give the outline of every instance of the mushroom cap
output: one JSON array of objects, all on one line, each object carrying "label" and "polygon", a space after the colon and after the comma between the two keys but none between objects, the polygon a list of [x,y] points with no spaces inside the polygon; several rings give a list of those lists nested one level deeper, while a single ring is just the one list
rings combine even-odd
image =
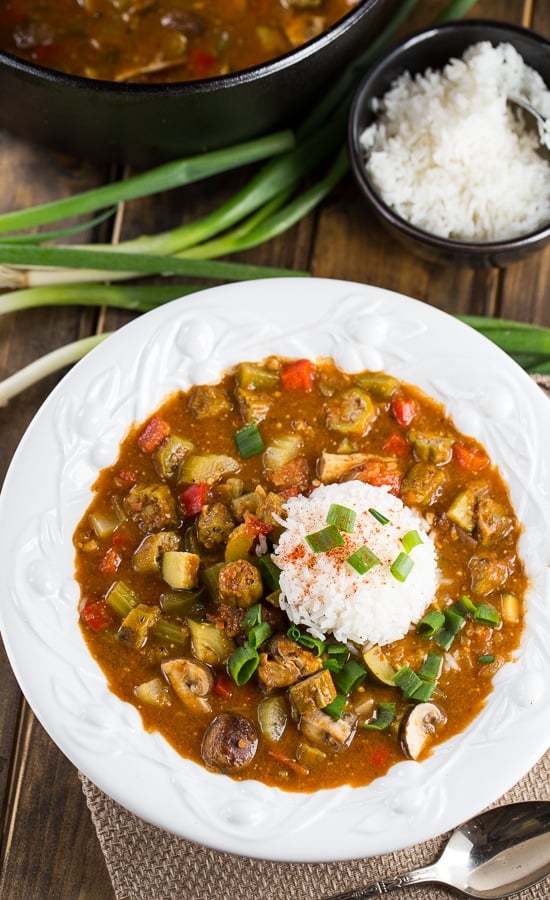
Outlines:
[{"label": "mushroom cap", "polygon": [[201,756],[207,767],[226,773],[230,773],[244,768],[250,764],[255,756],[258,744],[258,735],[254,724],[248,719],[240,714],[228,712],[223,712],[214,718],[204,733],[201,748]]}]

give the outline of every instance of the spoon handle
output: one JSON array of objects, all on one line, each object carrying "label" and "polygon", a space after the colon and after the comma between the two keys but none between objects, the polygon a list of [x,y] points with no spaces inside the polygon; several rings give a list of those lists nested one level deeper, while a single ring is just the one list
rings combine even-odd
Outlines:
[{"label": "spoon handle", "polygon": [[437,880],[435,866],[429,866],[421,869],[417,869],[405,874],[399,875],[389,879],[378,880],[368,885],[325,898],[325,900],[364,900],[364,898],[381,897],[391,892],[414,884],[433,880]]}]

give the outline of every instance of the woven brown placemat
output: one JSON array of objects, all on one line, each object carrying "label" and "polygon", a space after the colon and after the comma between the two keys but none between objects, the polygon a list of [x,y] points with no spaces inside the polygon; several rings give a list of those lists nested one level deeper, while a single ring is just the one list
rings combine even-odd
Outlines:
[{"label": "woven brown placemat", "polygon": [[[319,900],[337,892],[361,886],[380,878],[386,878],[435,861],[445,842],[445,836],[396,852],[373,858],[326,864],[281,864],[225,854],[174,836],[145,822],[110,799],[81,774],[82,786],[105,858],[117,900],[231,900],[244,895],[265,900]],[[525,777],[494,805],[523,800],[550,800],[550,750]],[[408,888],[405,896],[411,900],[447,900],[450,891],[431,884]],[[522,900],[544,900],[550,896],[550,881],[546,881],[521,893]],[[403,892],[396,892],[396,898],[403,897]]]},{"label": "woven brown placemat", "polygon": [[[432,863],[438,857],[447,835],[405,849],[373,858],[326,864],[283,864],[247,858],[245,846],[242,857],[225,854],[174,836],[145,822],[110,799],[81,774],[82,787],[104,855],[117,900],[231,900],[244,894],[263,900],[319,900],[332,894]],[[521,800],[550,800],[550,750],[495,806]],[[432,884],[407,888],[406,896],[412,900],[445,900],[451,893],[447,890]],[[544,900],[550,896],[549,879],[521,893],[522,900]],[[537,376],[536,380],[550,397],[550,376]],[[402,897],[402,891],[393,896]]]}]

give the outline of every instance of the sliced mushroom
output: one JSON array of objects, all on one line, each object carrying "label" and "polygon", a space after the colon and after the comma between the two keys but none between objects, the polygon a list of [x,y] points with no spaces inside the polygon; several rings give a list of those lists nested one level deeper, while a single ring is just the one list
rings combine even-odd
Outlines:
[{"label": "sliced mushroom", "polygon": [[162,663],[161,668],[179,699],[187,706],[194,711],[210,712],[211,708],[207,698],[214,685],[214,677],[211,669],[203,663],[186,658],[180,658]]},{"label": "sliced mushroom", "polygon": [[350,712],[346,712],[340,718],[335,719],[321,710],[316,710],[301,717],[298,728],[306,739],[317,746],[336,752],[349,745],[355,733],[357,721],[357,716]]},{"label": "sliced mushroom", "polygon": [[250,764],[255,756],[258,744],[258,735],[254,724],[247,718],[237,713],[225,712],[214,718],[204,733],[201,748],[201,756],[207,767],[226,773],[230,773],[244,768]]},{"label": "sliced mushroom", "polygon": [[446,716],[436,704],[429,702],[425,702],[413,706],[402,722],[400,734],[401,744],[405,754],[410,758],[414,760],[418,759],[434,735],[437,727],[445,724],[447,720]]}]

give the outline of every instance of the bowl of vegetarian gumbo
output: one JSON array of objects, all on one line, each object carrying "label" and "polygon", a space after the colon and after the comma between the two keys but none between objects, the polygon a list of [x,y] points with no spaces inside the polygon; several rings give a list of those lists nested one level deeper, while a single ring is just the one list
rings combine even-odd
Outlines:
[{"label": "bowl of vegetarian gumbo", "polygon": [[315,862],[379,854],[446,831],[494,801],[524,774],[547,749],[550,730],[549,477],[544,455],[550,439],[546,397],[504,352],[457,319],[417,301],[379,288],[334,280],[290,278],[248,282],[209,289],[146,314],[116,332],[69,372],[39,411],[14,456],[0,499],[0,578],[5,587],[0,624],[11,665],[34,712],[66,756],[108,795],[150,823],[217,849],[268,859]]},{"label": "bowl of vegetarian gumbo", "polygon": [[31,0],[12,0],[4,5],[0,22],[0,124],[25,137],[78,156],[106,161],[120,160],[140,165],[227,146],[296,124],[348,63],[370,44],[398,7],[397,0],[292,0],[287,3],[272,0],[259,4],[243,0],[217,0],[208,4],[194,0],[142,0],[132,4],[110,0],[59,0],[54,4],[37,4]]},{"label": "bowl of vegetarian gumbo", "polygon": [[402,41],[377,60],[358,87],[352,107],[349,126],[349,147],[352,166],[359,189],[380,222],[409,249],[434,262],[493,267],[516,262],[547,245],[550,238],[550,166],[546,134],[539,135],[530,115],[507,99],[514,95],[529,103],[545,117],[550,116],[550,42],[536,32],[509,24],[480,20],[461,20],[426,29]]}]

